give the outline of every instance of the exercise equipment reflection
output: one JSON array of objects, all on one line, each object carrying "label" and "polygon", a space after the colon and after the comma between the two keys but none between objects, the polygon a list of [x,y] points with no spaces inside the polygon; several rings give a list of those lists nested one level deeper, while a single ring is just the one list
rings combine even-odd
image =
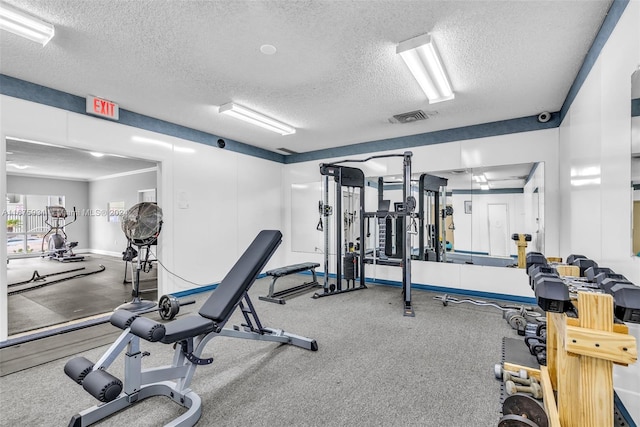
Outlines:
[{"label": "exercise equipment reflection", "polygon": [[[69,242],[68,237],[65,231],[65,227],[77,221],[77,210],[73,207],[73,220],[68,222],[65,220],[68,216],[67,210],[62,206],[47,206],[45,211],[46,215],[44,222],[51,228],[43,237],[41,247],[42,257],[48,256],[51,259],[63,262],[83,261],[84,256],[78,255],[73,252],[73,248],[77,247],[78,242]],[[46,254],[44,248],[45,240],[49,245]],[[51,219],[53,220],[53,225],[48,221]]]}]

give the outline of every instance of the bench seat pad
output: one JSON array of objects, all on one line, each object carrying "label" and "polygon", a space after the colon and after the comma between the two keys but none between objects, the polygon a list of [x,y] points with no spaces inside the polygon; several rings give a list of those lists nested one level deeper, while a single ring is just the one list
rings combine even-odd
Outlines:
[{"label": "bench seat pad", "polygon": [[209,333],[215,329],[215,322],[201,316],[193,315],[188,315],[164,324],[165,328],[165,334],[161,341],[163,343],[168,344],[183,340],[191,337],[195,337],[199,335]]},{"label": "bench seat pad", "polygon": [[309,263],[301,263],[283,267],[278,268],[267,271],[266,274],[273,277],[280,277],[308,270],[319,267],[321,265],[318,263],[313,263],[307,262]]}]

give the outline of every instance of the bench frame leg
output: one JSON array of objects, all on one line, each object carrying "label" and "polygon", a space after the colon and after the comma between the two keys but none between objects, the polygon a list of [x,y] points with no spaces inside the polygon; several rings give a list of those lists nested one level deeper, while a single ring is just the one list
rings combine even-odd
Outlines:
[{"label": "bench frame leg", "polygon": [[[196,425],[202,413],[200,397],[189,388],[198,365],[190,360],[199,360],[208,342],[218,336],[274,342],[292,345],[316,352],[318,348],[315,340],[286,332],[282,330],[263,327],[246,292],[238,305],[247,323],[231,328],[221,328],[209,333],[176,342],[172,364],[153,368],[142,369],[141,358],[150,354],[141,351],[141,338],[131,332],[130,328],[126,328],[93,367],[92,370],[106,370],[124,351],[124,377],[122,393],[112,401],[96,405],[73,416],[68,427],[84,427],[95,423],[152,396],[168,396],[176,403],[188,409],[186,412],[166,425],[172,427],[184,427]],[[188,356],[182,349],[186,347],[193,350]],[[181,345],[184,341],[188,342],[186,346]]]},{"label": "bench frame leg", "polygon": [[297,294],[314,287],[321,287],[317,280],[315,268],[311,269],[310,270],[313,276],[312,281],[304,283],[300,285],[280,291],[274,292],[275,283],[280,278],[286,276],[275,276],[270,284],[268,296],[259,296],[259,299],[265,301],[280,304],[285,304],[286,302],[285,298]]}]

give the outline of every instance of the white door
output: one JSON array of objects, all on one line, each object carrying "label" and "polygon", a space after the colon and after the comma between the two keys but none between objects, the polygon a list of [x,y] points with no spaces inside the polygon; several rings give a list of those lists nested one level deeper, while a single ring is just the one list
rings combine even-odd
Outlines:
[{"label": "white door", "polygon": [[489,254],[492,256],[509,257],[509,232],[508,209],[507,204],[488,204],[489,239]]}]

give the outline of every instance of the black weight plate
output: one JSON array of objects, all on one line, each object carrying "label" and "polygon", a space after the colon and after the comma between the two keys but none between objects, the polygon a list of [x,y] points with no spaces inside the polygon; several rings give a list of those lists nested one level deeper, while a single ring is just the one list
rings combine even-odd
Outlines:
[{"label": "black weight plate", "polygon": [[172,320],[178,313],[180,308],[180,304],[176,297],[171,296],[169,297],[170,305],[170,315],[169,320]]},{"label": "black weight plate", "polygon": [[165,320],[169,320],[172,318],[171,315],[171,311],[172,306],[171,301],[169,296],[165,295],[164,295],[159,299],[158,306],[158,310],[161,318]]},{"label": "black weight plate", "polygon": [[548,417],[544,408],[536,399],[526,394],[521,393],[517,393],[507,397],[503,404],[502,411],[504,415],[516,415],[524,417],[533,422],[539,427],[548,427],[549,422]]},{"label": "black weight plate", "polygon": [[520,415],[511,414],[503,416],[499,421],[498,427],[540,427],[536,423]]}]

